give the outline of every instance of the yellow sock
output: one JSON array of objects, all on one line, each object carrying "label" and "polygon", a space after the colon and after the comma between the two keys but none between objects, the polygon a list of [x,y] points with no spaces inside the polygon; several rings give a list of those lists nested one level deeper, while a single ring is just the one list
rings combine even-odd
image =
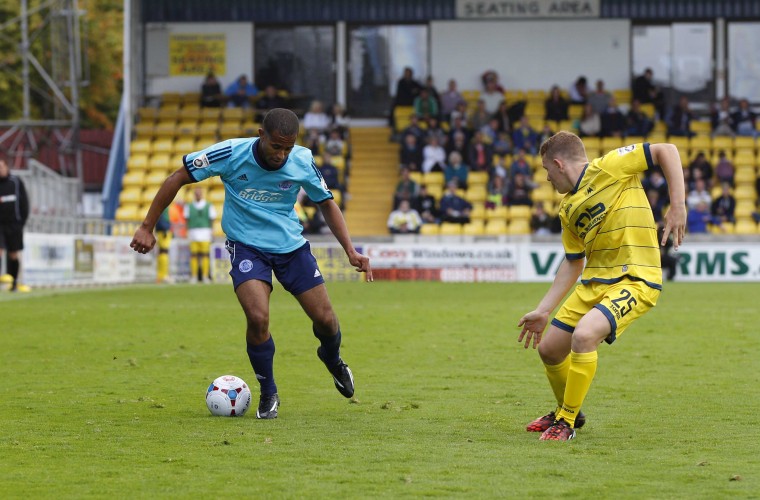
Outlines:
[{"label": "yellow sock", "polygon": [[196,280],[198,275],[198,259],[196,255],[192,254],[190,258],[191,280],[192,281]]},{"label": "yellow sock", "polygon": [[202,277],[204,280],[208,278],[209,274],[209,259],[208,254],[206,254],[201,257],[201,271]]},{"label": "yellow sock", "polygon": [[563,419],[572,426],[574,426],[575,419],[587,394],[596,372],[598,356],[596,351],[585,353],[577,353],[572,351],[569,357],[570,361],[565,390],[560,412],[556,416],[557,419]]},{"label": "yellow sock", "polygon": [[557,401],[557,407],[560,408],[564,398],[565,389],[570,363],[570,357],[568,356],[557,365],[549,365],[544,362],[545,372],[553,392]]},{"label": "yellow sock", "polygon": [[167,253],[160,252],[157,261],[157,280],[161,281],[165,280],[168,276],[169,272],[169,257]]}]

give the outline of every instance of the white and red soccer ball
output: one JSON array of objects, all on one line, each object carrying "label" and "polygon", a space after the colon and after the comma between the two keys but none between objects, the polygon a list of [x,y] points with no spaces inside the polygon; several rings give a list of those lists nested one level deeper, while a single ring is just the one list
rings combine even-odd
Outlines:
[{"label": "white and red soccer ball", "polygon": [[208,388],[206,395],[206,404],[211,413],[216,416],[243,416],[249,408],[252,398],[250,389],[247,385],[241,378],[231,375],[224,375],[215,379]]}]

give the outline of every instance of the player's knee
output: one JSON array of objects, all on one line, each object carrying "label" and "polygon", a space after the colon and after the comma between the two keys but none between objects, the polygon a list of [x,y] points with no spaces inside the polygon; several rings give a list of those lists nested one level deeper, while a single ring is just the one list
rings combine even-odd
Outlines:
[{"label": "player's knee", "polygon": [[269,315],[264,311],[258,311],[254,312],[246,312],[247,324],[247,331],[255,336],[266,336],[269,328]]},{"label": "player's knee", "polygon": [[576,328],[572,337],[572,350],[576,352],[588,352],[595,349],[603,339],[604,335],[600,337],[601,334],[590,329],[582,328]]},{"label": "player's knee", "polygon": [[561,351],[554,345],[547,343],[543,342],[538,344],[538,353],[541,359],[544,364],[553,365],[557,365],[563,361],[567,354]]},{"label": "player's knee", "polygon": [[337,333],[338,327],[338,321],[336,316],[332,310],[322,312],[313,318],[314,329],[322,334],[333,334]]}]

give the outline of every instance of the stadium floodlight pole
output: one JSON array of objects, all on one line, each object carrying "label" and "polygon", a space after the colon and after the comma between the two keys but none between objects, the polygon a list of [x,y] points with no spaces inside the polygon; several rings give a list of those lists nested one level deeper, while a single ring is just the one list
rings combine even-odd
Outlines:
[{"label": "stadium floodlight pole", "polygon": [[26,56],[29,52],[28,21],[28,7],[27,0],[21,0],[21,35],[22,39],[21,43],[22,63],[22,79],[23,83],[22,92],[22,120],[27,123],[30,119],[30,99],[29,76],[29,61]]}]

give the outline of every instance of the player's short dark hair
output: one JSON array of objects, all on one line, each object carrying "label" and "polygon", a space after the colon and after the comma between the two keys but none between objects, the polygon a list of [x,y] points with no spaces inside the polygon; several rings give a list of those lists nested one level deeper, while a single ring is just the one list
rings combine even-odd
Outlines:
[{"label": "player's short dark hair", "polygon": [[266,113],[262,122],[262,127],[265,132],[270,135],[277,131],[283,137],[297,136],[299,131],[299,120],[295,113],[287,109],[281,108],[275,108]]}]

